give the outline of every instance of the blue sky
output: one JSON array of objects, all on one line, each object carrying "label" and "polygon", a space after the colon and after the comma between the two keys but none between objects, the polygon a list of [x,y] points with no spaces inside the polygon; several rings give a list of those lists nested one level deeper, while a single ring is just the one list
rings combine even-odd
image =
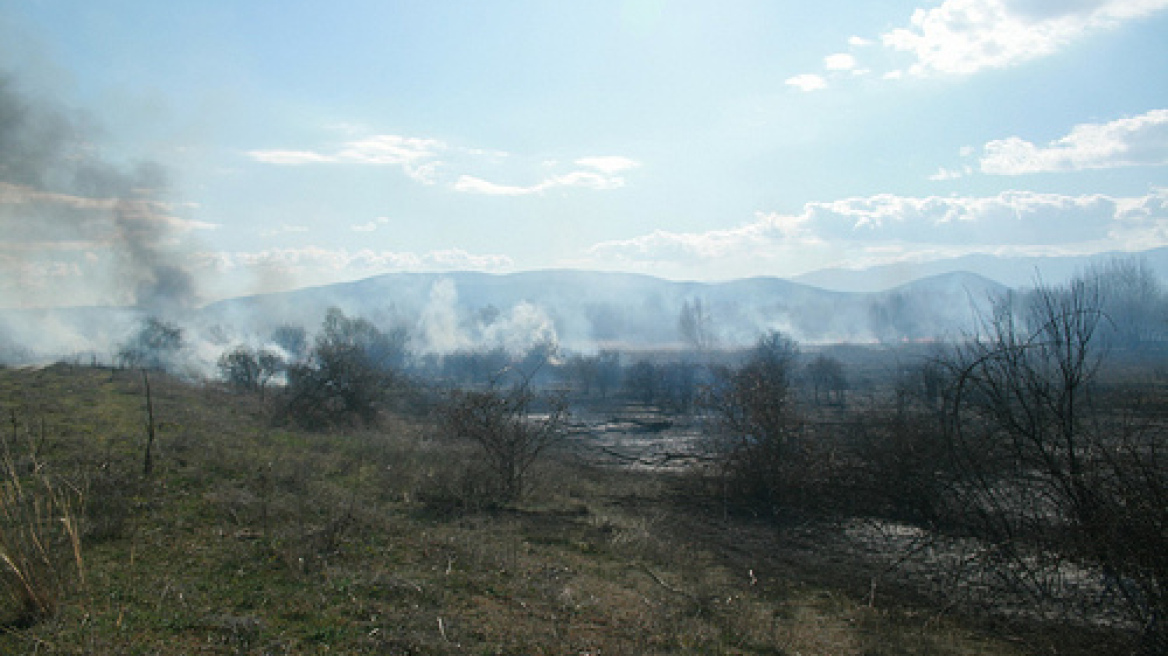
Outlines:
[{"label": "blue sky", "polygon": [[[583,2],[360,1],[302,2],[0,0],[0,69],[23,98],[59,111],[79,126],[75,151],[128,171],[152,161],[165,170],[166,187],[132,192],[149,199],[149,220],[162,228],[150,245],[195,273],[203,299],[365,277],[389,271],[473,269],[498,272],[563,267],[644,272],[681,280],[793,275],[824,267],[917,262],[971,253],[1064,254],[1168,245],[1168,0],[976,0],[849,2],[602,0]],[[5,268],[4,305],[120,302],[111,230],[99,229],[102,193],[7,178],[0,165],[0,268]],[[35,207],[55,204],[95,216],[31,238],[22,227],[54,214]]]}]

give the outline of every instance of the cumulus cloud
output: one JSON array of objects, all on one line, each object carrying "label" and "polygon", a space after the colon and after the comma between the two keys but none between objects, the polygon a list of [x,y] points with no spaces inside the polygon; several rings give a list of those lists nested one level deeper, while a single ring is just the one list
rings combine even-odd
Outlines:
[{"label": "cumulus cloud", "polygon": [[996,175],[1014,175],[1045,172],[1110,168],[1145,165],[1168,165],[1168,109],[1157,109],[1141,115],[1100,124],[1081,124],[1073,127],[1068,135],[1044,145],[1038,145],[1017,137],[991,141],[984,146],[980,161],[981,172]]},{"label": "cumulus cloud", "polygon": [[822,265],[823,258],[870,259],[902,257],[907,253],[944,253],[950,256],[967,252],[1085,248],[1089,250],[1168,244],[1168,189],[1158,189],[1143,197],[1113,197],[1099,194],[1074,196],[1013,190],[992,196],[946,196],[908,197],[886,194],[806,204],[799,214],[759,213],[754,221],[734,229],[696,233],[656,232],[631,239],[605,242],[593,246],[588,253],[592,261],[630,264],[651,263],[698,266],[747,260],[783,266],[793,259],[816,260]]},{"label": "cumulus cloud", "polygon": [[821,75],[807,73],[793,76],[785,80],[785,84],[800,89],[801,91],[808,92],[827,88],[827,80]]},{"label": "cumulus cloud", "polygon": [[1168,0],[1076,0],[1072,2],[1051,2],[1043,0],[946,0],[935,8],[915,10],[908,26],[895,29],[881,36],[883,46],[910,54],[916,59],[907,70],[914,75],[941,74],[971,74],[985,69],[1002,68],[1052,54],[1092,33],[1114,27],[1126,21],[1141,18],[1168,7]]}]

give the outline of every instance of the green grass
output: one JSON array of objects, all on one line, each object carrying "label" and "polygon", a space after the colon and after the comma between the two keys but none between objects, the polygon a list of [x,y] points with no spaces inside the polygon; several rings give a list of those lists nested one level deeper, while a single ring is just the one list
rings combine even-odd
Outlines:
[{"label": "green grass", "polygon": [[732,519],[681,494],[668,477],[592,468],[565,457],[541,468],[534,495],[519,504],[485,509],[464,498],[459,475],[472,452],[440,441],[429,421],[392,416],[378,429],[317,434],[273,426],[256,398],[152,376],[158,440],[154,475],[142,478],[145,406],[141,376],[132,372],[57,366],[38,370],[0,370],[0,405],[21,430],[45,431],[38,456],[51,475],[87,491],[83,543],[86,583],[62,587],[55,614],[29,627],[8,626],[0,635],[0,653],[77,654],[855,654],[1044,654],[1054,642],[932,614],[924,607],[894,600],[870,608],[861,566],[854,576],[805,545],[798,548],[769,525]]}]

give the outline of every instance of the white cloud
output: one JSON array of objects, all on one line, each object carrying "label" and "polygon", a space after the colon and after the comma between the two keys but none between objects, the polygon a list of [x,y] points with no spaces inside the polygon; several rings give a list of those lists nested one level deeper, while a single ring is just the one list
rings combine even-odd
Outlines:
[{"label": "white cloud", "polygon": [[932,181],[944,181],[960,179],[972,173],[972,168],[967,166],[957,169],[947,169],[943,167],[927,178]]},{"label": "white cloud", "polygon": [[277,165],[348,164],[384,166],[399,166],[408,177],[425,184],[434,184],[437,172],[442,163],[438,159],[441,154],[449,150],[448,146],[440,140],[393,135],[375,135],[343,143],[339,148],[327,153],[308,150],[251,150],[246,154],[256,161]]},{"label": "white cloud", "polygon": [[458,178],[453,187],[457,191],[484,195],[503,196],[521,196],[536,193],[542,189],[542,185],[537,185],[526,187],[496,184],[474,176],[463,175]]},{"label": "white cloud", "polygon": [[595,169],[602,173],[610,175],[635,168],[639,166],[639,162],[623,156],[599,156],[595,157],[586,157],[575,160],[575,164],[579,166]]},{"label": "white cloud", "polygon": [[809,74],[802,74],[791,77],[785,80],[785,84],[795,87],[805,92],[808,92],[827,88],[827,82],[821,75],[807,73]]},{"label": "white cloud", "polygon": [[536,194],[555,188],[587,188],[597,190],[611,190],[625,186],[625,179],[619,173],[640,166],[635,160],[620,156],[583,157],[576,160],[575,164],[590,170],[575,170],[561,174],[548,176],[539,182],[528,186],[521,186],[498,184],[472,175],[461,175],[452,187],[460,192],[499,196],[522,196]]},{"label": "white cloud", "polygon": [[335,163],[339,161],[334,155],[327,155],[310,151],[305,151],[272,149],[273,150],[254,150],[247,153],[251,158],[264,163],[280,165],[294,165],[324,163]]},{"label": "white cloud", "polygon": [[824,64],[826,69],[832,71],[849,71],[856,68],[857,62],[855,57],[846,53],[835,53],[824,58]]},{"label": "white cloud", "polygon": [[996,175],[1014,175],[1045,172],[1110,168],[1145,165],[1168,165],[1168,109],[1159,109],[1134,117],[1120,119],[1102,124],[1081,124],[1073,127],[1069,134],[1044,146],[1039,146],[1017,137],[991,141],[984,146],[980,164],[981,172]]},{"label": "white cloud", "polygon": [[387,251],[334,249],[310,246],[301,248],[270,249],[250,252],[203,252],[198,258],[205,268],[222,273],[243,270],[255,271],[262,275],[281,274],[296,280],[335,281],[397,271],[441,271],[464,270],[499,271],[510,269],[514,264],[508,256],[493,254],[473,254],[461,249],[437,250],[423,253]]},{"label": "white cloud", "polygon": [[260,232],[261,236],[270,237],[285,234],[305,233],[309,231],[308,226],[284,224],[276,228],[264,230]]},{"label": "white cloud", "polygon": [[848,45],[855,47],[864,47],[872,44],[871,40],[858,36],[853,36],[848,39]]},{"label": "white cloud", "polygon": [[1054,53],[1091,33],[1113,27],[1126,21],[1143,17],[1168,7],[1168,0],[1076,0],[1072,2],[1037,0],[945,0],[941,5],[928,9],[917,9],[912,15],[910,27],[898,28],[882,35],[882,43],[888,48],[912,54],[916,60],[908,71],[919,76],[933,73],[968,74],[985,69],[1002,68]]},{"label": "white cloud", "polygon": [[439,140],[407,137],[396,135],[375,135],[370,137],[345,142],[339,149],[328,153],[312,151],[284,150],[254,150],[247,153],[253,159],[270,164],[291,165],[323,163],[349,163],[379,165],[401,165],[432,158],[447,147]]},{"label": "white cloud", "polygon": [[1168,189],[1158,189],[1144,197],[1075,196],[1012,190],[988,197],[956,196],[905,197],[888,194],[806,204],[798,215],[758,214],[754,221],[734,229],[694,233],[660,231],[630,239],[597,243],[587,253],[594,264],[649,265],[707,267],[718,271],[749,261],[755,266],[790,267],[796,261],[823,263],[865,257],[902,257],[907,253],[944,253],[952,255],[975,252],[1069,249],[1093,251],[1168,244]]},{"label": "white cloud", "polygon": [[388,224],[390,220],[388,217],[380,217],[363,224],[356,224],[351,226],[351,230],[357,232],[375,232],[380,226]]},{"label": "white cloud", "polygon": [[[439,140],[391,135],[376,135],[346,142],[333,151],[291,150],[253,150],[246,154],[254,160],[276,165],[341,164],[384,166],[399,166],[408,177],[424,184],[435,184],[451,180],[451,175],[442,173],[458,165],[472,168],[497,167],[510,158],[510,154],[502,151],[455,147]],[[625,181],[619,174],[639,166],[639,162],[624,156],[610,155],[577,158],[574,163],[580,169],[548,177],[535,184],[527,186],[507,185],[491,182],[477,175],[459,174],[449,186],[456,191],[501,196],[519,196],[535,194],[556,187],[579,187],[603,190],[624,187]]]}]

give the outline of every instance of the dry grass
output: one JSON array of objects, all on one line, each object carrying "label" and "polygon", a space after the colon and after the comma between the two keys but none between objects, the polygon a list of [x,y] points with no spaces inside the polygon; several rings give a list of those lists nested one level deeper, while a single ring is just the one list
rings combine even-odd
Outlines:
[{"label": "dry grass", "polygon": [[85,569],[82,552],[78,510],[82,499],[79,490],[54,481],[39,459],[37,452],[45,437],[42,431],[37,437],[21,425],[14,409],[11,414],[12,436],[0,438],[0,573],[0,584],[9,602],[2,620],[5,625],[18,627],[29,626],[54,615],[58,608],[59,599],[77,584],[84,586]]},{"label": "dry grass", "polygon": [[881,592],[879,603],[869,606],[865,565],[834,561],[807,535],[777,533],[772,526],[731,517],[681,494],[671,477],[591,467],[564,456],[533,471],[534,492],[522,502],[488,508],[478,506],[456,482],[474,455],[442,442],[426,418],[389,417],[380,429],[318,434],[272,427],[258,399],[152,377],[158,434],[156,470],[149,482],[140,479],[144,403],[140,380],[129,373],[54,367],[37,371],[0,371],[0,404],[45,421],[48,436],[38,456],[69,480],[106,480],[89,494],[123,493],[107,504],[88,498],[87,524],[105,518],[117,526],[84,543],[86,585],[59,589],[55,616],[0,636],[0,653],[84,654],[679,654],[1049,654],[1054,643],[1003,639],[994,631],[935,614]]}]

